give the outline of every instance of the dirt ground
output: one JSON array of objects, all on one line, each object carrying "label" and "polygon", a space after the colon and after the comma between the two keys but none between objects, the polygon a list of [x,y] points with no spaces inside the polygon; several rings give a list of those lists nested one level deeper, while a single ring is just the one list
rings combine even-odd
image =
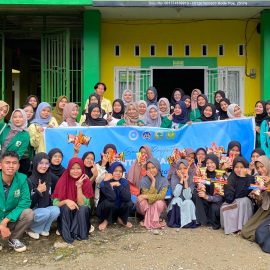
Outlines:
[{"label": "dirt ground", "polygon": [[[96,230],[87,241],[76,241],[73,245],[62,247],[64,243],[59,236],[53,234],[48,238],[43,237],[39,240],[32,240],[27,236],[23,239],[27,246],[27,251],[23,253],[16,253],[5,245],[0,253],[0,269],[57,269],[61,270],[74,269],[108,269],[112,270],[139,269],[151,270],[162,269],[174,270],[179,269],[191,270],[202,269],[234,270],[243,269],[270,270],[270,254],[263,253],[257,245],[243,239],[238,235],[224,235],[223,230],[214,231],[210,228],[202,227],[195,229],[180,229],[180,230],[169,228],[155,232],[144,230],[133,218],[132,222],[134,225],[132,229],[128,229],[115,225],[110,226],[106,231],[101,233]],[[95,227],[98,225],[94,223]]]}]

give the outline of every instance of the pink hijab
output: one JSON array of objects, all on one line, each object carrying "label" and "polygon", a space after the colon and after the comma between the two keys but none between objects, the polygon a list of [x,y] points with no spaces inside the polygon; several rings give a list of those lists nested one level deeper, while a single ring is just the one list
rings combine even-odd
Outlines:
[{"label": "pink hijab", "polygon": [[195,91],[198,93],[199,96],[201,94],[201,90],[196,88],[192,90],[191,95],[191,109],[193,110],[197,108],[197,99],[195,99],[194,100],[193,95]]},{"label": "pink hijab", "polygon": [[[140,187],[140,183],[143,176],[141,173],[141,166],[139,165],[137,159],[130,168],[128,173],[127,176],[128,181],[134,185],[139,188]],[[144,145],[139,149],[143,148],[146,150],[148,157],[147,159],[152,158],[153,158],[152,151],[150,147],[146,145]]]}]

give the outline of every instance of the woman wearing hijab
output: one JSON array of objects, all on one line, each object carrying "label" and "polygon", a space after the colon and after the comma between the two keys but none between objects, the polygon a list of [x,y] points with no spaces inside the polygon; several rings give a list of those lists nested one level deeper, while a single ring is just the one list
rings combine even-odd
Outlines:
[{"label": "woman wearing hijab", "polygon": [[147,108],[147,104],[146,101],[142,100],[139,100],[137,103],[139,114],[139,121],[140,119],[143,123],[145,120],[145,116]]},{"label": "woman wearing hijab", "polygon": [[159,111],[157,106],[155,105],[149,105],[147,108],[145,119],[145,125],[151,127],[160,127],[161,125],[161,119]]},{"label": "woman wearing hijab", "polygon": [[27,97],[26,100],[25,104],[31,104],[33,107],[35,113],[37,109],[39,104],[39,100],[37,96],[35,95],[31,95]]},{"label": "woman wearing hijab", "polygon": [[146,124],[141,120],[140,120],[139,116],[139,112],[138,107],[136,103],[131,103],[127,105],[125,109],[124,118],[120,120],[117,122],[117,126],[143,126]]},{"label": "woman wearing hijab", "polygon": [[231,104],[230,104],[227,109],[227,114],[230,119],[240,118],[243,117],[241,109],[239,105],[237,104],[233,104],[235,103]]},{"label": "woman wearing hijab", "polygon": [[67,103],[64,108],[63,111],[63,121],[60,125],[59,127],[73,127],[80,126],[80,124],[76,122],[78,114],[79,114],[79,107],[77,104],[73,103]]},{"label": "woman wearing hijab", "polygon": [[62,165],[63,156],[63,152],[58,148],[54,148],[50,150],[48,154],[50,163],[49,171],[57,177],[58,180],[62,175],[64,173],[65,169]]},{"label": "woman wearing hijab", "polygon": [[252,151],[251,156],[251,160],[249,164],[249,166],[250,174],[254,176],[255,175],[257,175],[257,172],[255,166],[255,161],[257,161],[258,157],[261,156],[265,155],[265,152],[260,148],[256,148]]},{"label": "woman wearing hijab", "polygon": [[86,115],[86,119],[83,125],[90,127],[91,126],[107,126],[108,123],[107,122],[104,118],[101,118],[101,109],[98,104],[94,103],[94,104],[89,105],[88,109],[88,113]]},{"label": "woman wearing hijab", "polygon": [[149,87],[146,92],[146,98],[147,106],[151,105],[154,104],[152,105],[157,105],[157,101],[158,97],[157,89],[156,88],[152,86],[153,87]]},{"label": "woman wearing hijab", "polygon": [[168,214],[168,221],[167,223],[169,227],[177,228],[181,227],[182,228],[187,228],[196,227],[196,223],[195,206],[192,200],[191,201],[193,191],[195,186],[192,177],[188,174],[189,165],[188,160],[181,159],[176,163],[176,168],[171,178],[171,187],[173,198],[167,210]]},{"label": "woman wearing hijab", "polygon": [[229,99],[225,98],[224,98],[220,100],[219,105],[220,107],[218,115],[219,120],[222,120],[229,119],[227,112],[228,107],[230,104],[230,103]]},{"label": "woman wearing hijab", "polygon": [[120,120],[124,117],[125,107],[124,103],[121,99],[117,99],[113,101],[112,108],[113,109],[112,113],[109,113],[104,116],[104,119],[106,119],[108,123],[108,126],[116,126],[119,120]]},{"label": "woman wearing hijab", "polygon": [[3,153],[7,151],[13,151],[17,153],[19,157],[20,160],[27,149],[28,149],[29,145],[30,139],[27,127],[27,117],[25,112],[21,109],[15,109],[12,113],[10,120],[10,123],[4,126],[4,128],[1,133],[0,137],[0,141],[1,153]]},{"label": "woman wearing hijab", "polygon": [[137,202],[137,198],[140,192],[140,183],[143,177],[146,176],[146,161],[149,159],[153,158],[152,152],[151,148],[147,145],[144,145],[140,147],[139,152],[135,161],[131,166],[127,174],[127,178],[129,182],[130,185],[131,199],[134,204]]},{"label": "woman wearing hijab", "polygon": [[256,117],[255,115],[255,120],[256,128],[255,126],[256,132],[256,147],[261,147],[260,134],[260,129],[262,122],[266,119],[267,115],[266,109],[266,105],[264,101],[257,101],[255,105],[255,111]]},{"label": "woman wearing hijab", "polygon": [[220,101],[225,98],[226,98],[225,92],[221,90],[219,90],[215,92],[214,97],[214,101],[215,101],[214,105],[217,112],[217,114],[220,110]]},{"label": "woman wearing hijab", "polygon": [[195,122],[199,119],[201,118],[202,111],[205,106],[208,102],[208,100],[206,96],[207,95],[201,94],[199,96],[198,94],[197,101],[197,108],[193,109],[192,110],[190,114],[190,121]]},{"label": "woman wearing hijab", "polygon": [[170,104],[168,99],[164,97],[163,97],[161,98],[160,98],[158,102],[158,106],[161,118],[161,120],[163,120],[165,116],[169,116],[170,114]]},{"label": "woman wearing hijab", "polygon": [[30,143],[37,153],[41,152],[45,152],[44,132],[44,128],[58,126],[57,122],[54,120],[52,120],[51,112],[51,108],[50,104],[46,102],[43,102],[39,104],[35,114],[35,116],[31,123],[29,127]]},{"label": "woman wearing hijab", "polygon": [[108,169],[108,174],[106,174],[104,179],[100,185],[100,197],[99,202],[97,208],[97,215],[101,222],[99,225],[99,230],[103,231],[107,228],[108,224],[112,224],[116,222],[128,228],[132,228],[132,223],[128,222],[129,212],[132,206],[130,190],[129,183],[127,179],[123,178],[123,173],[126,171],[123,165],[119,162],[114,162]]},{"label": "woman wearing hijab", "polygon": [[159,160],[153,158],[148,160],[146,163],[146,167],[147,175],[143,177],[140,183],[140,187],[141,193],[138,197],[137,204],[137,210],[140,214],[144,215],[144,220],[140,224],[148,229],[156,229],[161,228],[165,226],[165,221],[160,221],[160,216],[165,209],[166,209],[166,205],[164,200],[167,192],[169,183],[166,177],[162,176]]},{"label": "woman wearing hijab", "polygon": [[175,106],[176,104],[177,103],[182,100],[183,96],[185,95],[184,90],[183,90],[180,88],[175,88],[172,93],[171,98],[170,105],[171,103],[171,108],[172,110]]},{"label": "woman wearing hijab", "polygon": [[217,120],[216,113],[216,109],[214,105],[210,103],[207,103],[201,111],[201,118],[199,119],[194,120],[197,121],[195,122],[200,121],[204,122],[213,121]]},{"label": "woman wearing hijab", "polygon": [[62,237],[67,243],[71,243],[75,240],[84,240],[88,239],[88,237],[90,226],[90,216],[89,199],[94,196],[91,183],[85,172],[83,161],[79,158],[75,157],[69,161],[67,169],[65,171],[58,181],[53,194],[52,195],[53,201],[53,205],[60,207],[60,215],[58,221],[58,230]]},{"label": "woman wearing hijab", "polygon": [[[202,225],[211,225],[213,230],[218,230],[220,227],[220,208],[223,202],[223,196],[220,194],[215,192],[215,188],[213,182],[209,185],[205,185],[204,188],[198,186],[197,190],[198,191],[194,193],[194,197],[196,209],[196,214],[197,222]],[[213,154],[206,155],[206,177],[214,180],[216,176],[216,172],[219,168],[219,160],[217,156]]]},{"label": "woman wearing hijab", "polygon": [[249,190],[249,186],[255,182],[254,177],[248,174],[248,162],[242,157],[239,156],[234,159],[233,164],[233,170],[228,179],[228,184],[224,186],[224,197],[225,201],[222,206],[220,210],[221,216],[221,226],[224,230],[225,234],[229,234],[237,232],[242,230],[242,228],[247,222],[253,214],[253,207],[251,199],[248,196],[251,191]]},{"label": "woman wearing hijab", "polygon": [[122,100],[124,104],[124,106],[126,106],[131,103],[133,102],[133,92],[131,90],[127,89],[125,91],[124,89],[122,96]]},{"label": "woman wearing hijab", "polygon": [[100,184],[104,179],[108,169],[112,163],[113,161],[108,157],[112,154],[117,152],[116,146],[113,144],[106,144],[103,149],[103,151],[101,154],[101,159],[96,165],[96,167],[98,174],[95,181],[96,181],[95,188],[95,206],[99,205],[98,204],[99,199],[100,195]]},{"label": "woman wearing hijab", "polygon": [[2,131],[4,124],[5,126],[4,120],[9,111],[10,107],[9,104],[4,101],[0,100],[0,136]]},{"label": "woman wearing hijab", "polygon": [[266,155],[266,156],[270,157],[270,132],[269,134],[270,128],[270,100],[266,102],[266,110],[267,114],[265,118],[266,119],[262,121],[260,128],[260,138],[261,148],[265,151]]},{"label": "woman wearing hijab", "polygon": [[184,102],[182,101],[181,101],[176,104],[175,105],[174,110],[172,114],[164,118],[161,124],[161,127],[166,128],[171,128],[178,129],[185,125],[189,120],[188,119],[186,106]]},{"label": "woman wearing hijab", "polygon": [[52,112],[52,117],[55,118],[56,122],[57,122],[58,126],[64,121],[63,116],[63,111],[65,106],[68,102],[68,98],[65,96],[62,96],[58,97],[56,104]]},{"label": "woman wearing hijab", "polygon": [[205,162],[206,164],[205,159],[207,154],[206,150],[202,147],[198,148],[195,152],[195,163],[198,168],[204,167],[206,166]]},{"label": "woman wearing hijab", "polygon": [[[242,237],[250,241],[255,241],[255,232],[258,227],[268,218],[269,218],[270,212],[270,192],[265,191],[261,191],[260,195],[257,195],[255,191],[251,191],[251,197],[254,198],[258,205],[260,205],[259,209],[256,212],[249,220],[245,225],[243,228],[241,233]],[[269,188],[270,188],[270,163],[269,159],[265,156],[260,156],[256,162],[255,163],[255,167],[258,173],[264,180],[265,186]]]},{"label": "woman wearing hijab", "polygon": [[192,90],[191,95],[191,109],[193,110],[197,108],[197,100],[198,96],[202,94],[200,89],[195,88],[195,89]]},{"label": "woman wearing hijab", "polygon": [[182,97],[182,101],[184,101],[186,105],[188,116],[189,120],[190,119],[190,115],[192,110],[191,107],[191,97],[189,95],[185,95]]},{"label": "woman wearing hijab", "polygon": [[33,168],[31,176],[28,178],[28,182],[31,194],[31,207],[34,212],[34,219],[27,234],[34,239],[39,239],[40,235],[45,236],[49,236],[52,222],[58,218],[60,211],[58,206],[52,206],[51,193],[56,184],[57,177],[50,173],[49,168],[49,156],[45,153],[40,152],[36,155],[33,160]]}]

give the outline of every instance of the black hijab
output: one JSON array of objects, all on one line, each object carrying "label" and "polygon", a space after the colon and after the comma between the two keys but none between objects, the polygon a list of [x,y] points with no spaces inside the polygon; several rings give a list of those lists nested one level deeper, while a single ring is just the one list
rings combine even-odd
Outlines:
[{"label": "black hijab", "polygon": [[[84,165],[86,175],[90,178],[89,179],[93,176],[92,170],[93,166],[91,167],[87,167]],[[95,160],[95,156],[94,152],[90,151],[88,151],[84,153],[82,157],[83,163],[84,161],[90,153],[91,154],[94,156],[94,160]]]},{"label": "black hijab", "polygon": [[219,103],[217,102],[216,101],[216,95],[219,94],[223,97],[222,98],[223,100],[226,96],[224,91],[220,90],[218,90],[217,92],[216,90],[214,97],[215,103],[214,103],[216,110],[220,111],[220,101]]},{"label": "black hijab", "polygon": [[241,149],[241,143],[237,141],[232,141],[228,144],[227,155],[228,157],[229,155],[229,153],[232,148],[236,146],[239,148],[240,154],[239,156],[242,156]]},{"label": "black hijab", "polygon": [[101,110],[100,106],[98,104],[94,103],[95,104],[90,104],[88,108],[88,114],[87,112],[86,117],[85,124],[88,126],[105,126],[107,125],[107,121],[103,118],[98,117],[97,119],[93,119],[91,116],[91,111],[92,113],[93,109],[98,108],[100,112],[100,114],[102,113]]},{"label": "black hijab", "polygon": [[36,100],[37,102],[37,107],[35,108],[33,107],[35,113],[40,102],[39,101],[38,97],[35,95],[30,95],[26,98],[26,102],[24,103],[29,104],[30,104],[29,101],[33,96]]},{"label": "black hijab", "polygon": [[117,119],[122,119],[124,115],[125,110],[125,106],[123,100],[121,99],[115,99],[113,102],[112,107],[112,109],[114,105],[117,101],[119,103],[121,107],[121,111],[118,113],[115,112],[113,108],[112,117],[113,117]]},{"label": "black hijab", "polygon": [[[215,121],[216,119],[216,109],[214,105],[210,103],[207,103],[203,108],[201,111],[201,120],[204,121]],[[206,117],[204,114],[204,112],[207,107],[210,107],[212,111],[212,115],[210,117]]]},{"label": "black hijab", "polygon": [[[197,166],[198,162],[197,158],[197,154],[201,149],[205,154],[205,156],[207,156],[207,152],[206,152],[205,148],[201,147],[197,149],[195,153],[195,163]],[[202,160],[202,167],[205,167],[206,163],[206,158],[203,162]]]},{"label": "black hijab", "polygon": [[[204,108],[207,103],[208,105],[208,99],[206,95],[202,94],[200,94],[199,96],[198,94],[197,101],[197,107],[200,111],[201,112],[203,108]],[[203,97],[205,100],[205,105],[203,106],[199,106],[198,103],[198,99],[199,97]]]},{"label": "black hijab", "polygon": [[50,172],[59,178],[61,177],[65,170],[65,169],[61,164],[57,165],[53,165],[51,162],[52,158],[56,153],[60,153],[63,159],[63,152],[58,148],[54,148],[49,151],[48,155],[50,162],[50,166],[49,168]]},{"label": "black hijab", "polygon": [[179,100],[183,100],[183,98],[185,94],[184,90],[180,88],[175,88],[172,93],[170,102],[173,107],[175,106],[177,102],[178,102],[180,101],[176,101],[174,98],[174,95],[176,91],[180,92],[181,96],[181,99]]},{"label": "black hijab", "polygon": [[[147,106],[151,105],[152,104],[156,105],[157,107],[157,103],[158,95],[157,90],[156,88],[152,86],[153,87],[149,87],[146,92],[146,98]],[[150,89],[154,94],[154,98],[151,100],[148,99],[147,94]]]},{"label": "black hijab", "polygon": [[233,169],[229,177],[228,178],[228,183],[224,188],[224,193],[225,201],[228,203],[232,203],[235,199],[240,198],[247,197],[250,192],[249,188],[250,184],[254,183],[255,180],[253,176],[249,175],[247,175],[243,177],[239,176],[234,172],[235,166],[239,163],[243,164],[244,168],[248,168],[249,164],[245,158],[239,156],[234,159],[233,164]]},{"label": "black hijab", "polygon": [[[222,109],[220,106],[219,113],[219,118],[220,120],[224,120],[229,118],[227,114],[227,111],[222,110]],[[230,105],[230,100],[226,98],[222,98],[224,99],[221,99],[219,104],[222,102],[224,102],[229,105]]]},{"label": "black hijab", "polygon": [[258,153],[260,156],[265,155],[265,151],[263,149],[259,148],[255,148],[252,152],[251,155],[251,157],[253,153]]},{"label": "black hijab", "polygon": [[256,102],[255,106],[255,108],[257,104],[260,103],[262,104],[263,108],[263,113],[261,114],[256,114],[255,119],[256,126],[257,126],[261,127],[260,126],[263,121],[264,120],[265,120],[267,116],[266,107],[266,103],[263,101],[260,100]]},{"label": "black hijab", "polygon": [[[103,149],[103,154],[105,154],[108,149],[109,148],[113,149],[116,153],[117,151],[117,149],[115,145],[113,144],[106,144]],[[110,167],[110,166],[109,162],[107,162],[106,166],[105,164],[106,170]],[[102,157],[101,155],[101,159],[98,163],[101,167],[102,161]]]},{"label": "black hijab", "polygon": [[[182,101],[184,101],[184,102],[188,99],[190,99],[191,102],[191,97],[189,95],[185,95],[182,97]],[[190,107],[187,108],[188,115],[190,115],[191,111],[192,111],[191,104],[190,102]]]},{"label": "black hijab", "polygon": [[[207,160],[210,160],[214,162],[216,166],[216,170],[220,169],[219,168],[219,158],[214,154],[208,154],[207,156],[206,154],[205,162],[207,162]],[[216,173],[214,170],[213,172],[206,170],[207,176],[207,178],[214,178],[216,177]]]}]

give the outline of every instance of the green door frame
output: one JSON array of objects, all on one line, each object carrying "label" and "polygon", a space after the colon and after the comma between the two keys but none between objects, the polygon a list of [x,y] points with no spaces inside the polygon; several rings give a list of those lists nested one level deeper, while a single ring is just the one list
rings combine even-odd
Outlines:
[{"label": "green door frame", "polygon": [[5,39],[4,32],[0,32],[1,51],[1,64],[0,68],[1,76],[1,100],[4,100],[5,98]]}]

